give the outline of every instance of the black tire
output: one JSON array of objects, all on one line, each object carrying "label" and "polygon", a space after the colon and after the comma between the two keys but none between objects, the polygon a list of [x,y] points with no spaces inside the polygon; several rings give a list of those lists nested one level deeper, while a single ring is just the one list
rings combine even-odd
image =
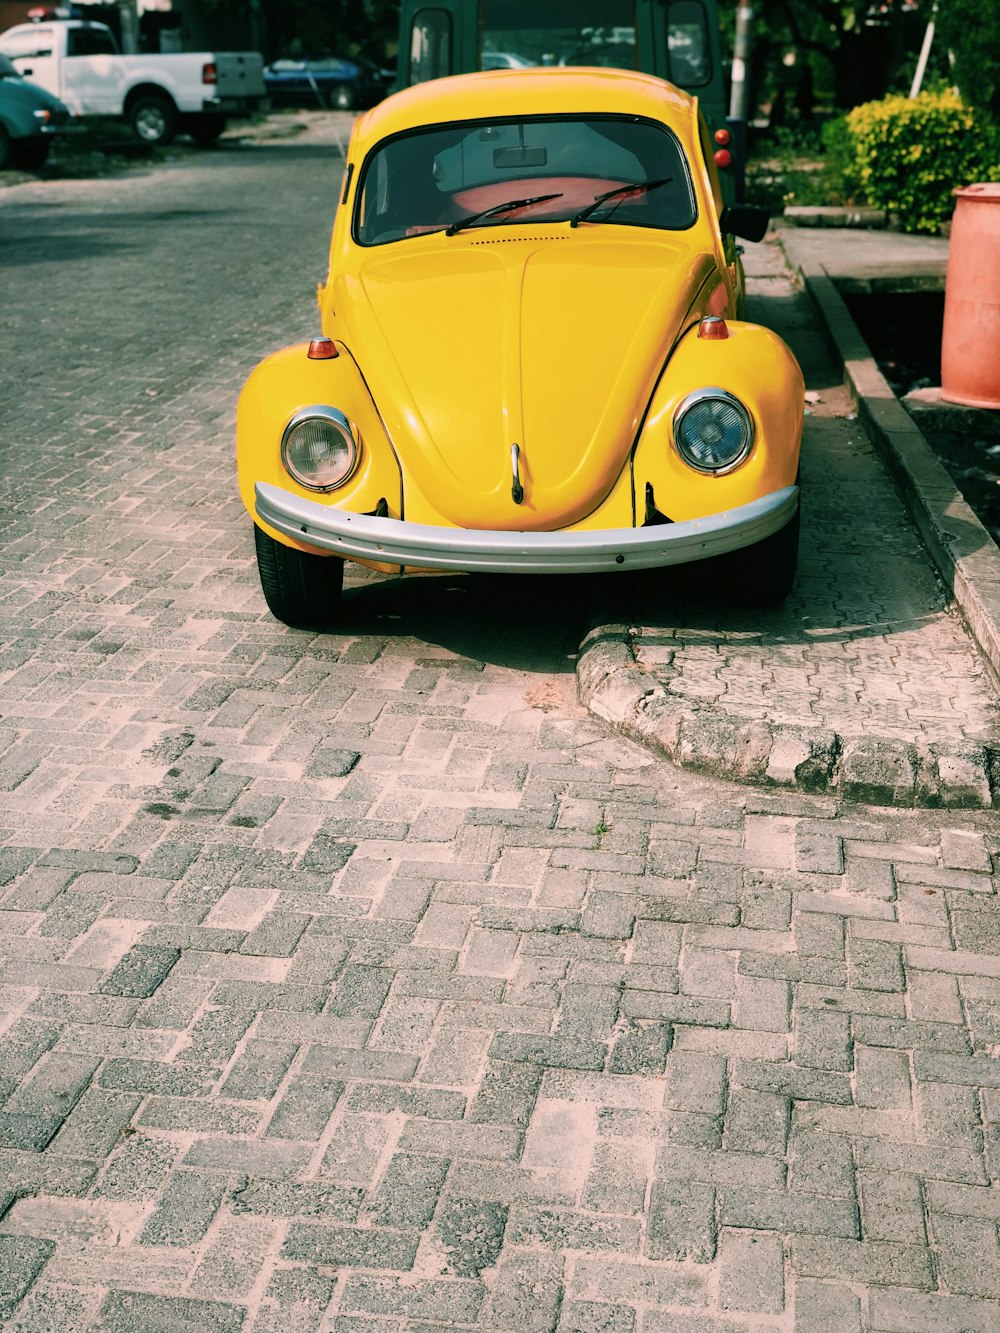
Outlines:
[{"label": "black tire", "polygon": [[0,125],[0,171],[9,167],[13,164],[13,153],[11,140],[6,130]]},{"label": "black tire", "polygon": [[333,107],[339,110],[351,110],[354,106],[354,96],[351,88],[345,84],[341,84],[335,88],[331,98]]},{"label": "black tire", "polygon": [[259,575],[265,600],[273,616],[291,627],[304,628],[321,628],[334,624],[340,607],[345,562],[337,556],[325,557],[311,554],[286,546],[272,538],[255,524],[255,543]]},{"label": "black tire", "polygon": [[725,587],[730,597],[741,605],[761,608],[778,606],[785,601],[792,589],[796,571],[800,525],[800,514],[797,508],[795,515],[784,527],[761,542],[733,553],[727,558]]},{"label": "black tire", "polygon": [[17,165],[28,170],[33,170],[41,168],[49,157],[50,145],[49,140],[41,139],[32,139],[19,144],[14,152],[14,160]]},{"label": "black tire", "polygon": [[128,116],[133,133],[139,142],[150,147],[164,146],[170,143],[176,134],[178,117],[175,105],[166,94],[152,92],[139,94],[129,105]]},{"label": "black tire", "polygon": [[191,137],[198,146],[209,147],[216,142],[227,127],[227,116],[220,114],[201,115],[191,121],[188,127],[188,131]]}]

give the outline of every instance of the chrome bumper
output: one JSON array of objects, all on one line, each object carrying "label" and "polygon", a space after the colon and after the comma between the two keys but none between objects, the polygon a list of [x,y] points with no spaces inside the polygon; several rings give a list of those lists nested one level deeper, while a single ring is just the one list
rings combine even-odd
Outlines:
[{"label": "chrome bumper", "polygon": [[264,483],[255,484],[256,516],[276,531],[339,556],[410,567],[469,572],[522,573],[591,573],[636,570],[691,562],[750,546],[782,528],[795,515],[800,488],[793,485],[734,509],[699,519],[642,528],[582,531],[524,532],[439,527],[346,512]]}]

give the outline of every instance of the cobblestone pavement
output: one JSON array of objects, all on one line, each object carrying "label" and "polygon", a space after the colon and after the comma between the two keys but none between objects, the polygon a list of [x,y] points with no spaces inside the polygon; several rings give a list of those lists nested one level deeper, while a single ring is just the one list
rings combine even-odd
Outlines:
[{"label": "cobblestone pavement", "polygon": [[[320,272],[340,169],[319,139],[280,147],[235,148],[141,177],[12,188],[1,201],[7,340],[0,585],[0,1323],[16,1332],[396,1333],[446,1328],[610,1333],[994,1333],[1000,1323],[1000,965],[995,871],[1000,835],[991,815],[877,810],[741,788],[674,769],[611,733],[575,703],[574,660],[592,589],[483,580],[354,580],[342,631],[318,637],[282,628],[263,611],[246,520],[233,496],[231,433],[236,386],[261,353],[312,328],[310,284]],[[913,546],[898,510],[886,506],[886,546]],[[869,679],[888,680],[896,661],[873,653]],[[851,428],[824,423],[838,450]]]}]

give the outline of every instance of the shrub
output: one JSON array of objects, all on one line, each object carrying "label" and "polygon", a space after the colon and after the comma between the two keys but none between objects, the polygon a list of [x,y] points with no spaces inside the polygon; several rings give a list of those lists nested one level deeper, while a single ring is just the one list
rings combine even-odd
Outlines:
[{"label": "shrub", "polygon": [[995,122],[987,115],[966,106],[953,91],[923,93],[915,99],[893,96],[854,108],[845,118],[853,144],[854,167],[861,189],[868,202],[897,216],[905,232],[935,232],[950,218],[954,208],[953,189],[976,181],[1000,179],[1000,133]]}]

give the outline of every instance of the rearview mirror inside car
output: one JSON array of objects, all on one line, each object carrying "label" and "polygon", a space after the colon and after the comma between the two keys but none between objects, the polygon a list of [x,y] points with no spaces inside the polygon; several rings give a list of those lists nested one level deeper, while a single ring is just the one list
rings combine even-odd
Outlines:
[{"label": "rearview mirror inside car", "polygon": [[547,165],[547,150],[543,147],[531,147],[523,145],[495,149],[492,154],[494,168],[543,167]]}]

